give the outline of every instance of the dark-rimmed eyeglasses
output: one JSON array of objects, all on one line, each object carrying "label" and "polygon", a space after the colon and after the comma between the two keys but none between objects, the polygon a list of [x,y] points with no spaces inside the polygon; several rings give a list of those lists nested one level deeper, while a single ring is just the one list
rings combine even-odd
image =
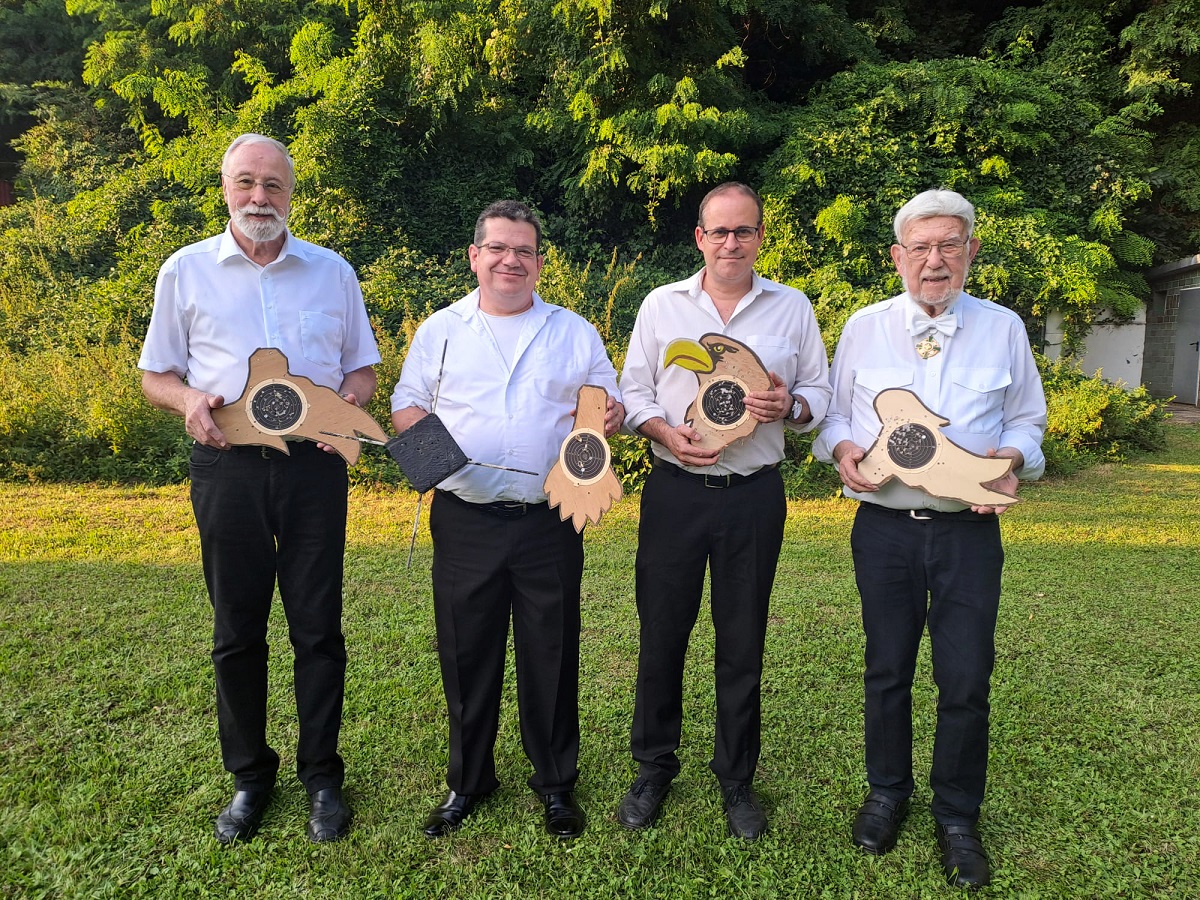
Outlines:
[{"label": "dark-rimmed eyeglasses", "polygon": [[731,233],[739,243],[745,243],[753,241],[759,234],[761,226],[756,227],[742,226],[732,229],[720,227],[709,229],[700,229],[708,243],[717,244],[724,244]]}]

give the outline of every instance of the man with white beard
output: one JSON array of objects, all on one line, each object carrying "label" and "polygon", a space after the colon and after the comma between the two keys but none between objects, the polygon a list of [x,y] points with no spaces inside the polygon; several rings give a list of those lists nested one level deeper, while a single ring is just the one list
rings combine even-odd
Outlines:
[{"label": "man with white beard", "polygon": [[339,254],[294,237],[286,224],[294,182],[293,164],[284,144],[252,132],[235,138],[224,155],[220,176],[231,221],[224,232],[176,251],[159,270],[154,307],[139,365],[145,397],[155,406],[181,416],[194,443],[190,460],[191,496],[199,533],[205,579],[214,613],[214,660],[222,761],[235,780],[235,794],[216,819],[215,836],[223,844],[250,839],[261,824],[281,761],[266,739],[267,673],[267,621],[277,581],[295,657],[295,690],[299,729],[295,768],[310,797],[309,838],[316,843],[337,840],[347,832],[352,814],[343,797],[344,765],[337,748],[342,714],[346,652],[341,626],[343,562],[347,504],[346,462],[323,443],[292,442],[289,454],[255,446],[231,446],[213,420],[211,411],[240,396],[247,382],[249,357],[260,347],[277,348],[287,357],[290,372],[339,391],[347,402],[365,405],[377,387],[373,365],[380,360],[355,272]]}]

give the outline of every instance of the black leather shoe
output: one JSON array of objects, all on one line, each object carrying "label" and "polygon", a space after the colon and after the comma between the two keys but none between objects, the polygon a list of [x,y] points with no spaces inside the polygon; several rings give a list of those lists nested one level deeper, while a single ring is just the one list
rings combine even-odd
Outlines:
[{"label": "black leather shoe", "polygon": [[882,855],[895,848],[899,827],[908,812],[908,800],[895,800],[877,792],[870,792],[860,807],[854,821],[852,833],[853,843],[865,852],[877,855]]},{"label": "black leather shoe", "polygon": [[767,818],[751,785],[745,784],[722,789],[725,813],[730,833],[734,836],[749,841],[757,840],[767,828]]},{"label": "black leather shoe", "polygon": [[543,795],[545,827],[547,833],[563,839],[577,837],[583,832],[586,824],[586,815],[575,799],[573,791],[566,791]]},{"label": "black leather shoe", "polygon": [[436,838],[458,829],[479,803],[489,795],[488,793],[478,794],[459,794],[450,789],[443,801],[429,813],[425,821],[423,831],[427,837]]},{"label": "black leather shoe", "polygon": [[258,829],[269,802],[271,791],[267,790],[240,790],[235,792],[230,802],[219,814],[215,823],[215,837],[223,844],[229,844],[239,840],[244,841],[249,840]]},{"label": "black leather shoe", "polygon": [[315,843],[332,842],[344,837],[348,831],[352,817],[352,811],[344,800],[341,787],[330,787],[318,791],[311,796],[310,816],[307,827],[308,838]]},{"label": "black leather shoe", "polygon": [[662,803],[670,789],[670,783],[659,784],[638,776],[621,802],[617,811],[617,820],[624,827],[636,830],[642,830],[650,827],[658,817]]},{"label": "black leather shoe", "polygon": [[974,825],[945,825],[938,823],[937,836],[943,870],[947,880],[951,885],[976,890],[991,882],[988,860],[978,833]]}]

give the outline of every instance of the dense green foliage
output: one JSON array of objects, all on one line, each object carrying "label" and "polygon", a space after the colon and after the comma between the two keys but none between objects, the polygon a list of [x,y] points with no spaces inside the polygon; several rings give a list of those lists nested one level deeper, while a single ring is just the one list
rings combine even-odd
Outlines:
[{"label": "dense green foliage", "polygon": [[[221,152],[235,133],[256,129],[289,142],[299,175],[290,224],[299,235],[337,249],[357,267],[387,355],[374,411],[386,420],[386,390],[419,320],[471,285],[464,252],[477,211],[498,196],[525,198],[541,212],[549,236],[543,294],[590,317],[619,360],[639,300],[649,288],[698,267],[690,236],[699,197],[714,183],[733,177],[759,185],[767,201],[767,237],[760,268],[810,294],[830,348],[852,310],[899,290],[887,253],[890,218],[900,203],[926,186],[949,185],[976,201],[982,247],[967,288],[1020,311],[1036,343],[1047,312],[1065,314],[1068,349],[1076,347],[1100,309],[1127,316],[1146,293],[1142,270],[1200,247],[1199,100],[1191,88],[1200,74],[1200,0],[1056,0],[1034,5],[808,2],[788,0],[334,0],[237,1],[0,0],[0,178],[15,174],[18,203],[0,212],[0,465],[8,477],[170,478],[179,473],[176,431],[137,404],[135,360],[150,309],[155,271],[173,250],[225,226],[216,174]],[[631,485],[642,462],[639,441],[618,446]],[[68,444],[78,449],[78,463],[53,459]],[[791,446],[798,472],[806,467],[803,441]]]}]

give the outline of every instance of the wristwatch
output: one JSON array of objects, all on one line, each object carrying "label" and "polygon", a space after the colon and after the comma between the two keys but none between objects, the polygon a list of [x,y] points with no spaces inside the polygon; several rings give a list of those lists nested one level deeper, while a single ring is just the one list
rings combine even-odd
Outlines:
[{"label": "wristwatch", "polygon": [[804,406],[802,401],[794,398],[794,401],[791,409],[790,418],[793,421],[798,421],[803,414],[804,410]]}]

